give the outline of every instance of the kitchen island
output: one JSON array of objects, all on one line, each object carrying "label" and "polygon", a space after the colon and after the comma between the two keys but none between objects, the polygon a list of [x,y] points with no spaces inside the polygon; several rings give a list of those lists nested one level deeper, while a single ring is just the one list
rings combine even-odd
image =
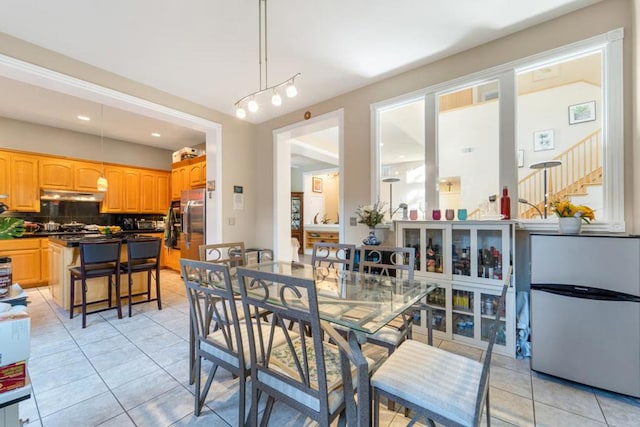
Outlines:
[{"label": "kitchen island", "polygon": [[[78,236],[49,236],[49,288],[54,302],[67,311],[70,306],[70,296],[71,284],[69,268],[80,266],[80,242],[105,237],[98,235],[82,235]],[[106,277],[88,280],[87,303],[107,298],[108,281]],[[132,293],[135,294],[146,291],[146,272],[133,273],[133,280]],[[122,239],[121,262],[127,261],[127,254],[126,243],[131,234],[126,234],[118,237]],[[126,297],[128,293],[127,282],[128,278],[126,274],[121,274],[121,297]],[[81,281],[77,280],[75,292],[75,304],[81,304]]]}]

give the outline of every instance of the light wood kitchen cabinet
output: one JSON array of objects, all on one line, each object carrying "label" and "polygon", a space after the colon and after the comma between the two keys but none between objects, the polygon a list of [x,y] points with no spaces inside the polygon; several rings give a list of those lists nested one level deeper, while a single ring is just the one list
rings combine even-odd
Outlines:
[{"label": "light wood kitchen cabinet", "polygon": [[[10,174],[10,164],[11,166],[10,156],[8,153],[0,152],[0,194],[9,195],[10,191],[10,181],[11,183]],[[7,203],[7,200],[2,202]]]},{"label": "light wood kitchen cabinet", "polygon": [[140,171],[135,169],[125,169],[124,174],[124,186],[123,190],[124,196],[124,212],[136,213],[140,213]]},{"label": "light wood kitchen cabinet", "polygon": [[180,200],[181,191],[205,187],[206,183],[206,156],[201,156],[195,158],[182,160],[182,161],[174,163],[172,167],[171,190],[171,200]]},{"label": "light wood kitchen cabinet", "polygon": [[155,196],[155,204],[154,208],[155,212],[160,213],[166,215],[168,209],[170,204],[170,179],[168,173],[159,173],[156,178],[157,182]]},{"label": "light wood kitchen cabinet", "polygon": [[41,283],[45,283],[48,282],[49,276],[49,242],[48,238],[40,238],[40,244],[41,274]]},{"label": "light wood kitchen cabinet", "polygon": [[145,171],[140,174],[140,211],[144,213],[153,213],[156,206],[156,200],[155,189],[157,182],[157,175],[149,171]]},{"label": "light wood kitchen cabinet", "polygon": [[23,288],[38,284],[42,282],[41,273],[41,239],[33,238],[26,238],[24,239],[13,239],[0,241],[0,257],[11,257],[13,281],[20,284]]},{"label": "light wood kitchen cabinet", "polygon": [[34,156],[18,154],[10,154],[11,161],[10,176],[11,178],[9,196],[7,204],[13,212],[39,212],[40,210],[38,157]]},{"label": "light wood kitchen cabinet", "polygon": [[74,162],[70,160],[66,160],[52,157],[39,157],[39,175],[40,187],[43,188],[59,190],[74,190]]},{"label": "light wood kitchen cabinet", "polygon": [[201,159],[197,163],[189,165],[189,183],[191,189],[204,187],[206,184],[206,163],[203,156],[196,159]]},{"label": "light wood kitchen cabinet", "polygon": [[124,169],[119,167],[107,166],[105,169],[105,176],[108,182],[109,187],[101,206],[101,213],[120,213],[124,211]]},{"label": "light wood kitchen cabinet", "polygon": [[98,163],[83,162],[75,161],[74,164],[74,189],[80,191],[94,192],[97,191],[97,181],[102,173],[102,165]]}]

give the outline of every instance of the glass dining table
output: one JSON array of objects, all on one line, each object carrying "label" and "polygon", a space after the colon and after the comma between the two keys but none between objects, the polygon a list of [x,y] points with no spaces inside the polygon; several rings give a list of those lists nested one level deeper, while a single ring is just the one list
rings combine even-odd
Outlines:
[{"label": "glass dining table", "polygon": [[357,425],[370,425],[370,400],[369,367],[359,345],[366,341],[367,335],[373,334],[437,288],[437,284],[420,279],[397,278],[344,270],[332,269],[297,263],[273,261],[259,264],[249,265],[243,268],[308,279],[313,279],[316,285],[319,315],[320,319],[348,329],[348,339],[350,348],[361,362],[356,365],[358,390]]}]

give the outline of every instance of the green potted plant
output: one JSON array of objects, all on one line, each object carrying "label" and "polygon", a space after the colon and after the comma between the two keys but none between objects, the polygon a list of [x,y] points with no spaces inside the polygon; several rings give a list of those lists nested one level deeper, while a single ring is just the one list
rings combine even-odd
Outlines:
[{"label": "green potted plant", "polygon": [[18,218],[10,217],[2,217],[0,220],[0,239],[9,239],[22,236],[25,230],[24,224],[24,220]]}]

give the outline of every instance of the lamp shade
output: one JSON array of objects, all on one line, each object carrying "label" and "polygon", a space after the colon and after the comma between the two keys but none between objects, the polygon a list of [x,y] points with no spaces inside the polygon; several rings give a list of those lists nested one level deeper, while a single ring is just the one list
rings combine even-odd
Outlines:
[{"label": "lamp shade", "polygon": [[97,181],[97,190],[101,192],[106,192],[108,189],[108,183],[107,179],[103,176],[100,176]]}]

